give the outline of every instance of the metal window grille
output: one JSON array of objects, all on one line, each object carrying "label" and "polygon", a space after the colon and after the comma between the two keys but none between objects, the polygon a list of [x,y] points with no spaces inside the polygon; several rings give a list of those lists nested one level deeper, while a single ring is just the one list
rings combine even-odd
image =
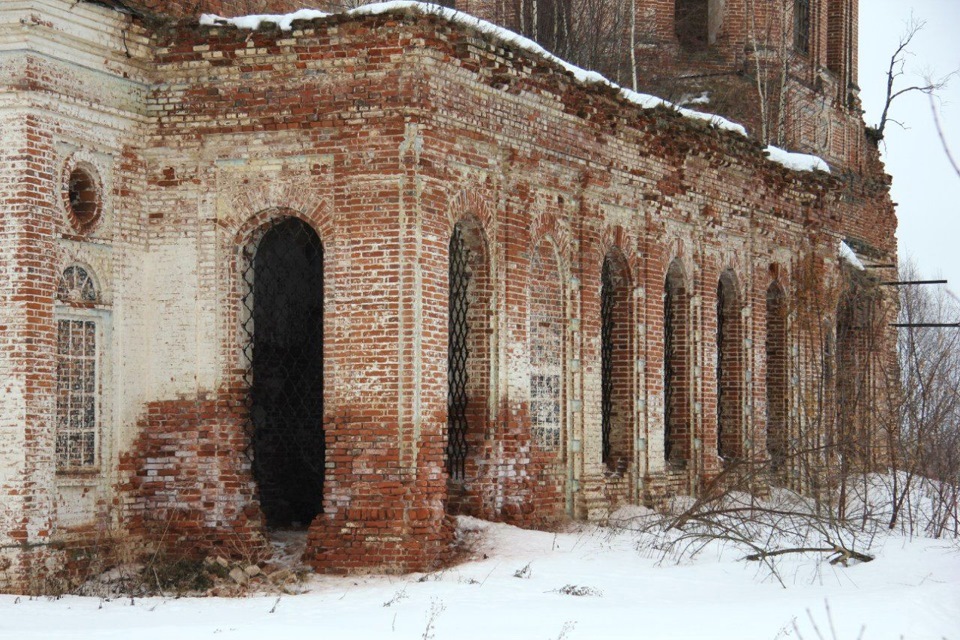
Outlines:
[{"label": "metal window grille", "polygon": [[96,464],[96,438],[98,418],[97,324],[93,320],[64,319],[57,321],[57,359],[56,430],[56,458],[58,470],[91,467]]},{"label": "metal window grille", "polygon": [[809,53],[810,43],[810,0],[795,0],[794,9],[794,48],[799,52],[803,54]]},{"label": "metal window grille", "polygon": [[671,429],[675,399],[675,390],[672,384],[675,372],[674,367],[674,359],[677,346],[675,342],[673,308],[675,295],[673,286],[668,281],[664,299],[664,448],[665,458],[669,461],[672,451],[672,429]]},{"label": "metal window grille", "polygon": [[726,296],[725,288],[722,283],[718,287],[716,309],[716,346],[717,350],[716,359],[716,396],[717,418],[717,438],[718,456],[726,457],[725,441],[723,432],[726,417],[724,413],[726,403],[724,396],[724,350],[726,346],[725,341],[725,310]]},{"label": "metal window grille", "polygon": [[601,399],[602,435],[602,461],[607,462],[610,455],[610,441],[612,421],[613,397],[613,344],[615,285],[611,271],[610,259],[605,259],[602,270],[601,303],[601,383],[602,395]]},{"label": "metal window grille", "polygon": [[560,434],[560,376],[556,374],[544,373],[536,373],[531,376],[530,387],[531,395],[530,410],[534,436],[537,442],[546,449],[554,449],[559,446]]},{"label": "metal window grille", "polygon": [[250,448],[254,476],[259,487],[261,507],[270,526],[307,525],[322,509],[325,457],[323,422],[323,308],[324,298],[323,247],[317,234],[304,222],[295,218],[285,218],[272,222],[258,242],[245,248],[246,265],[242,275],[247,289],[242,301],[244,315],[241,327],[245,336],[244,352],[248,365],[247,371]]},{"label": "metal window grille", "polygon": [[461,229],[458,224],[454,229],[449,246],[449,304],[448,327],[448,382],[447,469],[450,479],[463,480],[465,476],[465,463],[468,452],[467,436],[468,424],[467,413],[468,351],[469,327],[468,317],[469,307],[469,251],[465,246]]}]

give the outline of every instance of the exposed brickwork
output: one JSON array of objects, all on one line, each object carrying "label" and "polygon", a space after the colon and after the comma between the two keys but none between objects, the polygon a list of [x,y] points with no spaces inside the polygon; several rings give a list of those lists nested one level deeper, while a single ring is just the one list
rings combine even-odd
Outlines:
[{"label": "exposed brickwork", "polygon": [[[719,387],[734,386],[737,407],[721,431],[737,435],[734,455],[766,456],[769,404],[792,438],[803,393],[818,381],[808,315],[798,314],[783,339],[789,373],[799,381],[779,405],[767,386],[783,386],[774,332],[765,307],[772,273],[784,288],[787,309],[837,309],[841,289],[853,282],[835,257],[839,238],[850,238],[864,258],[895,261],[895,216],[874,154],[867,172],[842,177],[792,172],[767,160],[756,142],[665,110],[642,110],[602,87],[584,87],[558,65],[416,10],[299,23],[292,32],[147,22],[98,6],[58,0],[26,0],[0,9],[0,33],[36,32],[0,78],[17,108],[3,112],[0,176],[0,373],[0,589],[27,589],[29,576],[56,570],[68,548],[94,549],[99,538],[141,549],[164,547],[184,553],[258,553],[266,533],[250,463],[249,354],[244,353],[248,263],[270,222],[295,216],[314,229],[323,246],[323,426],[325,442],[323,511],[310,526],[307,559],[321,572],[429,570],[448,558],[453,512],[546,527],[568,517],[600,518],[623,502],[660,503],[679,492],[695,491],[718,472],[718,285],[728,275],[736,285],[721,350],[734,349]],[[57,319],[70,313],[87,314],[103,327],[101,419],[97,468],[81,475],[56,472],[54,439]],[[459,223],[469,249],[468,456],[462,481],[447,476],[449,239]],[[93,167],[101,183],[102,215],[94,226],[77,231],[63,200],[63,177],[76,165]],[[610,456],[603,460],[602,281],[604,259],[615,262]],[[56,302],[57,279],[73,263],[89,268],[102,291],[102,301],[79,309]],[[86,42],[98,55],[69,62],[31,51],[74,37]],[[884,336],[863,348],[887,354]]]}]

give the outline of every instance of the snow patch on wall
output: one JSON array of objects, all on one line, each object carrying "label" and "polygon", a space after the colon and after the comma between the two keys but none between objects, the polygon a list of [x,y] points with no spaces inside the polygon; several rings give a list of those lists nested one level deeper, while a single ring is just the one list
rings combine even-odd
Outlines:
[{"label": "snow patch on wall", "polygon": [[866,269],[852,248],[843,241],[840,241],[838,254],[840,258],[855,268],[862,271]]},{"label": "snow patch on wall", "polygon": [[824,160],[817,156],[801,153],[789,152],[776,146],[770,145],[763,150],[770,160],[790,169],[798,171],[822,171],[826,173],[831,173],[829,166]]}]

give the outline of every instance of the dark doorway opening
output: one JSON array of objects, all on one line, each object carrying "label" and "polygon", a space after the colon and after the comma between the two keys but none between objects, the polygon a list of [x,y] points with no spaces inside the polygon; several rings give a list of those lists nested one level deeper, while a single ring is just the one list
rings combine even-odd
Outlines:
[{"label": "dark doorway opening", "polygon": [[254,478],[258,485],[261,508],[269,528],[305,527],[322,511],[325,456],[323,421],[323,322],[324,288],[323,248],[320,239],[309,225],[295,217],[273,222],[257,244],[250,246],[251,255],[244,276],[249,288],[243,302],[248,315],[243,327],[248,340],[246,352],[250,362],[249,408]]}]

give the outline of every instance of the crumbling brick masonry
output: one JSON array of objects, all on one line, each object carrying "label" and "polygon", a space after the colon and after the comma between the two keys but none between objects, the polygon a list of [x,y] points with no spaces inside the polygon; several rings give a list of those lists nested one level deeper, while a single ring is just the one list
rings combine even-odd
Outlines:
[{"label": "crumbling brick masonry", "polygon": [[[0,16],[0,590],[42,590],[92,558],[120,548],[232,555],[261,552],[270,527],[309,526],[308,561],[320,572],[427,570],[448,558],[453,513],[543,527],[571,518],[599,519],[621,504],[655,504],[672,494],[698,491],[733,460],[773,458],[778,472],[789,440],[821,436],[800,424],[808,389],[819,381],[853,375],[847,365],[825,374],[809,363],[811,327],[835,326],[841,291],[859,276],[836,256],[842,239],[870,262],[895,262],[895,216],[877,154],[862,135],[827,159],[845,169],[834,173],[793,171],[768,159],[757,141],[665,108],[642,109],[609,86],[583,83],[555,62],[431,11],[402,7],[376,15],[342,14],[294,23],[291,30],[207,26],[70,0],[4,0]],[[829,349],[866,350],[855,341],[830,339]],[[868,348],[890,353],[883,335]],[[836,129],[852,140],[845,114]]]}]

